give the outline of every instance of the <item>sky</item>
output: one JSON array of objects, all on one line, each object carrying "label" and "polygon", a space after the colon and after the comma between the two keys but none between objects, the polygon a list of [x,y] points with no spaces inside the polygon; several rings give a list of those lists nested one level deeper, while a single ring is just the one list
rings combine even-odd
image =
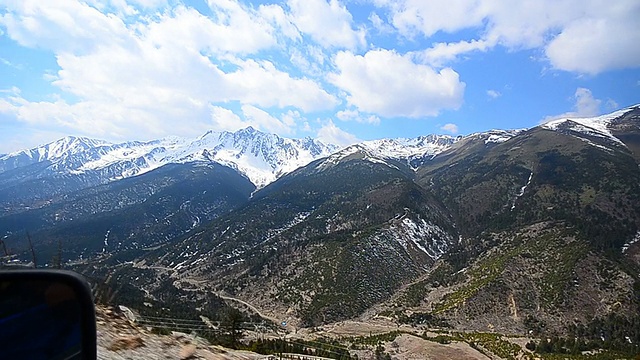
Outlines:
[{"label": "sky", "polygon": [[439,134],[462,135],[493,129],[529,128],[554,118],[595,116],[640,103],[640,0],[503,0],[291,0],[285,1],[181,0],[0,0],[0,153],[7,153],[47,143],[68,135],[91,137],[110,141],[147,140],[169,136],[196,137],[208,131],[234,131],[248,126],[289,138],[311,137],[342,146],[364,140]]}]

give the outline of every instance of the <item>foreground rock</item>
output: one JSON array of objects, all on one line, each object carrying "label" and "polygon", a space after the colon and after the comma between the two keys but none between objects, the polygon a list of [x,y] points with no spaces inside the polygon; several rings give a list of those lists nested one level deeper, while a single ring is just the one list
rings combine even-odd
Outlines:
[{"label": "foreground rock", "polygon": [[187,334],[176,333],[171,336],[155,334],[130,322],[125,316],[110,308],[98,306],[96,310],[97,320],[97,354],[99,360],[152,359],[179,359],[183,360],[190,359],[225,360],[247,360],[270,359],[270,356],[244,351],[239,351],[211,345],[204,339]]}]

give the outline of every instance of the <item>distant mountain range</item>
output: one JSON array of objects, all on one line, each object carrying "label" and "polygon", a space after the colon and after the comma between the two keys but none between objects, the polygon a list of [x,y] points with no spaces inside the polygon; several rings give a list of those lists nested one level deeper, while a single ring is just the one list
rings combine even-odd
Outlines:
[{"label": "distant mountain range", "polygon": [[213,293],[223,293],[248,301],[274,317],[286,319],[297,326],[311,326],[350,318],[371,319],[380,316],[407,323],[525,334],[573,334],[574,329],[608,319],[613,315],[640,320],[640,105],[602,116],[586,119],[560,119],[525,130],[498,130],[456,137],[431,135],[408,139],[381,139],[340,148],[311,139],[291,140],[247,128],[234,133],[208,133],[194,140],[177,139],[113,144],[91,139],[67,138],[45,146],[0,157],[0,235],[10,251],[24,261],[30,261],[26,230],[44,264],[61,248],[68,265],[93,277],[108,278],[128,305],[161,315],[178,299],[182,307],[202,308]]},{"label": "distant mountain range", "polygon": [[273,134],[267,134],[249,127],[233,133],[229,132],[208,132],[194,140],[174,137],[144,142],[128,142],[115,144],[100,140],[78,137],[69,137],[35,148],[0,156],[0,171],[4,173],[37,164],[47,165],[35,173],[31,177],[42,178],[69,175],[87,176],[94,174],[98,183],[104,183],[142,174],[170,163],[215,162],[234,168],[247,177],[257,186],[261,187],[282,175],[319,157],[326,156],[337,150],[337,146],[323,143],[310,138],[300,139],[286,139]]},{"label": "distant mountain range", "polygon": [[[261,188],[283,175],[303,166],[316,159],[330,155],[342,149],[338,145],[324,143],[310,138],[298,139],[283,138],[277,135],[264,133],[250,127],[234,132],[208,132],[195,139],[173,137],[143,142],[135,141],[116,144],[97,139],[69,136],[45,145],[0,156],[0,173],[4,173],[4,183],[51,178],[73,175],[90,179],[88,186],[106,183],[143,174],[168,164],[180,164],[194,162],[215,162],[232,168],[248,178],[256,187]],[[355,145],[375,156],[409,162],[435,156],[465,137],[453,137],[445,135],[430,135],[411,138],[385,139],[368,141]],[[502,142],[515,135],[518,131],[493,130],[487,133],[489,142]],[[32,170],[25,175],[25,168]],[[11,179],[12,171],[16,176]]]}]

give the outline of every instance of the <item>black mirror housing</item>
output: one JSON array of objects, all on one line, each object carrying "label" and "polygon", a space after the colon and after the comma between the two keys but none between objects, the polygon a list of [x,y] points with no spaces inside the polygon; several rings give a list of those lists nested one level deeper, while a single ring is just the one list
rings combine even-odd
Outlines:
[{"label": "black mirror housing", "polygon": [[92,360],[97,358],[95,308],[89,284],[78,273],[62,270],[48,270],[32,269],[30,270],[0,270],[0,359],[55,359]]}]

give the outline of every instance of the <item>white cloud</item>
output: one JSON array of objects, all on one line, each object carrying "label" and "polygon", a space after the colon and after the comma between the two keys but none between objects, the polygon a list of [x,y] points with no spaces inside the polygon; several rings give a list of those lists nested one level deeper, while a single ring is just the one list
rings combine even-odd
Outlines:
[{"label": "white cloud", "polygon": [[433,1],[411,0],[406,0],[402,1],[378,1],[379,4],[390,8],[392,23],[403,35],[413,38],[418,32],[428,37],[439,31],[453,32],[468,27],[479,25],[485,16],[485,11],[479,6],[478,1],[456,0],[437,0]]},{"label": "white cloud", "polygon": [[423,51],[418,56],[426,62],[435,66],[440,66],[444,63],[450,62],[456,59],[459,55],[468,53],[474,51],[486,51],[495,45],[485,40],[473,40],[471,41],[462,41],[454,43],[438,43]]},{"label": "white cloud", "polygon": [[414,63],[408,56],[402,56],[394,51],[384,50],[372,50],[362,56],[347,52],[339,52],[334,59],[338,73],[333,73],[328,76],[329,81],[348,93],[347,99],[349,103],[364,112],[372,113],[387,117],[411,117],[436,116],[442,109],[456,109],[461,105],[465,86],[459,79],[458,74],[448,67],[437,72],[429,66]]},{"label": "white cloud", "polygon": [[490,90],[486,90],[488,91],[486,92],[490,99],[495,99],[499,97],[503,95],[499,92],[499,91],[491,89]]},{"label": "white cloud", "polygon": [[225,75],[226,81],[232,89],[228,89],[234,98],[244,102],[258,105],[264,107],[270,107],[274,106],[281,107],[294,106],[306,111],[310,111],[330,109],[337,104],[337,100],[323,89],[315,82],[309,79],[294,79],[287,73],[276,69],[272,62],[265,61],[259,62],[252,60],[247,60],[236,63],[242,67],[240,71]]},{"label": "white cloud", "polygon": [[[105,138],[120,138],[126,135],[145,133],[150,136],[163,135],[164,131],[154,132],[161,129],[158,119],[142,111],[128,110],[120,106],[91,101],[86,101],[72,104],[60,99],[53,101],[30,102],[21,97],[14,97],[7,100],[3,99],[0,107],[5,115],[25,123],[29,126],[51,131],[62,131],[75,134],[88,135]],[[180,126],[175,127],[176,134],[180,132]]]},{"label": "white cloud", "polygon": [[529,0],[519,1],[517,6],[507,1],[479,0],[472,1],[462,0],[402,0],[398,1],[376,0],[375,4],[389,11],[392,25],[407,38],[428,37],[439,32],[455,33],[467,29],[476,29],[480,36],[476,40],[437,44],[426,51],[424,56],[434,64],[438,64],[453,60],[459,55],[473,51],[485,51],[501,44],[511,50],[541,48],[554,68],[583,73],[595,74],[612,69],[640,66],[640,49],[636,46],[640,41],[640,33],[637,20],[640,16],[640,3],[635,0],[619,0],[614,4],[605,0]]},{"label": "white cloud", "polygon": [[10,87],[12,88],[6,89],[0,89],[0,93],[10,94],[12,96],[16,96],[20,94],[21,92],[21,91],[18,87],[14,86]]},{"label": "white cloud", "polygon": [[[548,0],[526,0],[518,2],[517,6],[508,2],[499,2],[491,0],[434,0],[430,1],[414,0],[401,0],[399,1],[378,1],[379,6],[388,7],[392,18],[392,24],[406,37],[413,38],[419,35],[429,37],[439,32],[454,33],[464,29],[477,28],[482,35],[482,39],[492,44],[500,43],[509,47],[532,47],[542,45],[549,32],[585,14],[575,10],[584,8],[585,1],[579,0],[560,1]],[[594,0],[602,5],[606,3],[601,0]]]},{"label": "white cloud", "polygon": [[215,131],[236,131],[247,127],[251,125],[249,122],[245,122],[237,115],[232,111],[224,107],[210,105],[209,107],[212,124],[211,129]]},{"label": "white cloud", "polygon": [[8,126],[1,121],[0,122],[0,154],[5,154],[20,150],[33,148],[40,145],[52,142],[70,134],[68,132],[52,131],[39,128],[29,128],[29,131],[24,131],[16,132],[14,127]]},{"label": "white cloud", "polygon": [[[108,0],[108,4],[96,1],[90,1],[87,3],[103,11],[109,5],[116,11],[117,15],[122,17],[131,16],[139,14],[139,12],[133,4],[129,4],[126,0]],[[141,5],[140,3],[136,5]]]},{"label": "white cloud", "polygon": [[163,6],[167,5],[167,0],[128,0],[131,2],[148,9],[155,8],[163,7]]},{"label": "white cloud", "polygon": [[316,137],[321,141],[327,143],[335,144],[341,146],[346,146],[361,142],[357,137],[349,133],[344,131],[336,126],[330,119],[329,121],[322,126],[318,131]]},{"label": "white cloud", "polygon": [[[4,64],[4,65],[15,69],[20,70],[24,69],[24,66],[20,64],[15,64],[8,60],[4,58],[0,57],[0,63]],[[0,35],[1,37],[1,33]]]},{"label": "white cloud", "polygon": [[363,114],[356,110],[346,109],[348,110],[339,111],[335,114],[339,119],[343,121],[355,121],[361,123],[365,123],[377,125],[380,123],[380,118],[374,115]]},{"label": "white cloud", "polygon": [[290,49],[290,60],[292,64],[298,67],[298,69],[304,73],[314,77],[321,77],[324,71],[325,55],[321,48],[319,47],[309,45],[305,47],[301,48],[294,47]]},{"label": "white cloud", "polygon": [[619,104],[614,100],[612,99],[607,99],[606,104],[607,109],[611,110],[615,110],[620,108]]},{"label": "white cloud", "polygon": [[144,35],[143,39],[145,42],[161,46],[171,42],[173,46],[199,51],[221,54],[229,53],[238,54],[254,53],[263,49],[270,48],[276,44],[276,39],[273,34],[274,29],[267,21],[251,11],[232,1],[217,1],[210,4],[212,10],[218,19],[205,16],[194,9],[181,6],[176,7],[170,12],[163,14],[159,20],[152,22],[147,26],[140,24],[138,28]]},{"label": "white cloud", "polygon": [[290,134],[292,129],[291,127],[293,124],[288,120],[289,124],[286,123],[270,115],[270,114],[263,110],[251,105],[242,105],[242,111],[248,123],[261,130],[274,133],[283,134],[283,135]]},{"label": "white cloud", "polygon": [[299,123],[303,123],[307,121],[306,120],[300,113],[300,112],[292,110],[288,110],[286,113],[282,114],[281,119],[282,122],[287,126],[291,128],[292,128]]},{"label": "white cloud", "polygon": [[[56,74],[48,76],[53,85],[65,93],[73,95],[74,102],[62,100],[33,102],[19,96],[4,99],[4,112],[9,116],[32,125],[61,127],[70,133],[112,138],[164,136],[168,133],[186,136],[196,135],[212,127],[233,128],[234,114],[220,110],[220,104],[235,102],[245,106],[245,116],[266,130],[291,133],[290,123],[266,118],[257,109],[294,107],[305,112],[332,109],[338,101],[315,81],[305,78],[297,78],[278,68],[270,61],[238,58],[276,45],[272,27],[255,10],[238,5],[235,1],[210,1],[215,17],[207,17],[190,8],[182,6],[126,24],[114,14],[104,14],[86,4],[69,1],[43,2],[26,0],[14,3],[1,20],[11,37],[22,44],[53,50],[60,70]],[[68,12],[78,15],[67,25]]]},{"label": "white cloud", "polygon": [[285,12],[281,6],[273,4],[268,5],[259,5],[258,11],[263,17],[279,28],[281,33],[287,38],[294,40],[301,40],[301,35],[295,24],[293,24],[291,16]]},{"label": "white cloud", "polygon": [[448,123],[439,128],[442,130],[455,135],[456,134],[459,132],[458,126],[456,124],[450,123]]},{"label": "white cloud", "polygon": [[600,110],[601,100],[594,98],[590,90],[585,88],[577,88],[574,97],[576,101],[575,106],[575,115],[582,117],[587,117],[599,115]]},{"label": "white cloud", "polygon": [[376,30],[380,33],[386,34],[387,33],[392,33],[393,31],[393,27],[387,23],[382,19],[380,17],[377,13],[373,12],[369,15],[368,19],[373,25]]},{"label": "white cloud", "polygon": [[569,25],[556,37],[550,42],[545,52],[550,61],[555,68],[583,73],[596,74],[611,69],[631,68],[640,66],[640,27],[638,23],[640,11],[631,12],[626,16],[621,16],[613,18],[587,19],[578,20]]},{"label": "white cloud", "polygon": [[600,114],[600,108],[602,101],[593,97],[592,93],[589,89],[583,88],[577,88],[574,94],[573,98],[575,101],[573,108],[575,110],[558,115],[546,116],[541,123],[545,123],[554,120],[568,118],[583,118],[596,116]]},{"label": "white cloud", "polygon": [[0,24],[6,27],[9,37],[24,46],[46,48],[54,51],[77,52],[88,52],[94,49],[99,44],[122,41],[128,32],[123,21],[113,14],[104,14],[95,8],[74,0],[63,0],[52,2],[44,2],[36,0],[11,1],[6,5],[7,11],[0,18]]},{"label": "white cloud", "polygon": [[352,27],[353,18],[349,11],[337,0],[329,0],[329,2],[322,0],[289,0],[288,5],[291,11],[292,21],[300,31],[308,35],[319,44],[327,48],[340,48],[355,49],[365,45],[365,33],[363,29],[354,30]]}]

